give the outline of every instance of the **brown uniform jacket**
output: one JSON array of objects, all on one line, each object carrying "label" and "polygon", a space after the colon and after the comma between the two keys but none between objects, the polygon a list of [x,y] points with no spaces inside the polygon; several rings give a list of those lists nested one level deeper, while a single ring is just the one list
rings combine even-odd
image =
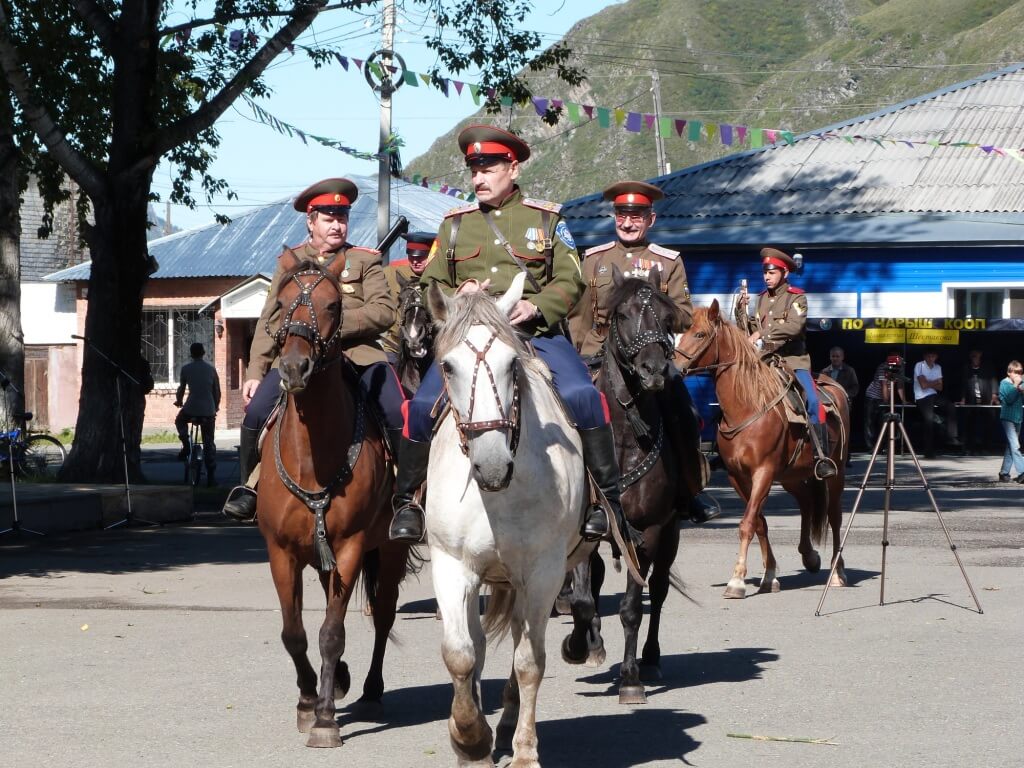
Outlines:
[{"label": "brown uniform jacket", "polygon": [[582,265],[583,278],[586,286],[583,296],[569,317],[571,338],[578,351],[586,357],[600,353],[608,329],[610,296],[613,290],[613,266],[618,266],[624,275],[647,279],[653,269],[661,273],[660,289],[672,299],[682,316],[682,327],[673,330],[682,332],[692,324],[693,309],[684,265],[679,252],[654,244],[638,245],[628,248],[616,240],[587,250]]},{"label": "brown uniform jacket", "polygon": [[414,276],[411,267],[407,264],[385,266],[384,271],[388,286],[394,299],[396,307],[396,315],[394,324],[380,338],[380,344],[386,352],[397,354],[400,348],[399,325],[402,319],[397,314],[398,303],[401,287],[396,276],[400,275],[406,279]]},{"label": "brown uniform jacket", "polygon": [[[354,364],[364,366],[379,362],[386,362],[386,356],[376,342],[379,336],[394,323],[396,310],[395,300],[388,288],[378,251],[346,245],[323,264],[338,258],[346,258],[346,266],[341,274],[343,318],[341,333],[342,349]],[[250,358],[246,373],[246,379],[262,380],[268,371],[278,364],[279,349],[272,335],[280,326],[282,309],[276,301],[280,280],[285,270],[280,256],[266,301],[257,325],[250,351]],[[301,259],[318,262],[320,254],[307,243],[291,250]],[[269,322],[270,334],[266,330]]]},{"label": "brown uniform jacket", "polygon": [[[471,205],[449,211],[441,225],[436,244],[436,251],[421,278],[425,287],[435,282],[452,291],[468,279],[491,280],[489,294],[499,295],[508,290],[513,278],[522,272],[488,224],[482,211],[486,210],[495,226],[540,286],[538,292],[528,279],[525,283],[522,296],[540,310],[541,318],[520,326],[524,333],[536,335],[553,328],[564,319],[579,299],[583,286],[574,241],[559,213],[561,205],[524,197],[517,186],[511,195],[496,207]],[[543,249],[544,237],[550,238],[553,252],[552,277],[547,279]],[[448,256],[455,220],[459,222],[452,262],[455,274],[453,281]],[[542,231],[547,218],[547,232]]]},{"label": "brown uniform jacket", "polygon": [[737,303],[736,320],[738,326],[750,334],[760,329],[763,342],[762,352],[779,354],[792,370],[811,370],[811,360],[806,350],[805,337],[808,306],[806,294],[800,289],[791,286],[783,281],[773,292],[766,290],[759,294],[756,307],[756,313],[753,317],[743,312]]}]

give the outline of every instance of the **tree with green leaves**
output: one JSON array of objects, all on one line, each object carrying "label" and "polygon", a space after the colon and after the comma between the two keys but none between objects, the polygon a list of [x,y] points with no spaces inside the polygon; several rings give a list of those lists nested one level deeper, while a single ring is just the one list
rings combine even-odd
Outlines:
[{"label": "tree with green leaves", "polygon": [[[331,3],[326,0],[68,0],[60,4],[45,0],[0,0],[0,65],[19,106],[18,118],[36,135],[40,149],[77,183],[90,205],[80,224],[91,258],[85,333],[87,337],[74,445],[62,472],[65,480],[115,481],[122,476],[119,415],[125,420],[130,475],[141,478],[139,455],[148,367],[140,352],[143,292],[155,264],[146,247],[147,215],[153,172],[164,157],[177,169],[170,200],[194,206],[197,183],[206,197],[231,191],[227,182],[208,173],[219,143],[215,122],[239,96],[269,97],[262,75],[268,66],[325,12],[379,6],[374,0],[353,0]],[[501,96],[529,97],[528,85],[516,76],[524,68],[555,68],[567,82],[580,82],[580,73],[568,65],[568,51],[559,45],[538,53],[538,35],[518,29],[533,4],[527,0],[411,0],[434,14],[437,24],[428,44],[437,51],[440,64],[456,74],[472,66],[482,69],[482,86],[495,88],[494,108]],[[333,54],[328,49],[309,49],[314,65],[323,65]],[[120,415],[115,395],[120,381],[122,402]],[[106,357],[127,373],[122,376]]]}]

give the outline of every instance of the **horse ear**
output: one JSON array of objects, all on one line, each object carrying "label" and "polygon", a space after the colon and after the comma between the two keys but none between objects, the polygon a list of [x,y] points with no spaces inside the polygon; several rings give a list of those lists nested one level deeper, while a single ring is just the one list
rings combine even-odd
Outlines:
[{"label": "horse ear", "polygon": [[649,271],[648,277],[648,281],[655,289],[660,291],[661,287],[661,268],[659,264],[655,264]]},{"label": "horse ear", "polygon": [[708,311],[708,318],[712,323],[716,323],[720,322],[720,307],[717,298],[712,301]]},{"label": "horse ear", "polygon": [[616,287],[620,287],[623,283],[625,278],[621,271],[617,265],[613,264],[612,267],[612,272],[613,282]]},{"label": "horse ear", "polygon": [[499,310],[503,315],[508,316],[512,310],[522,297],[525,279],[525,273],[520,271],[513,279],[508,290],[496,302]]},{"label": "horse ear", "polygon": [[432,282],[426,293],[428,307],[432,317],[436,323],[441,323],[447,320],[450,300],[445,295],[436,282]]},{"label": "horse ear", "polygon": [[298,267],[301,263],[299,258],[292,249],[286,247],[279,258],[285,271]]}]

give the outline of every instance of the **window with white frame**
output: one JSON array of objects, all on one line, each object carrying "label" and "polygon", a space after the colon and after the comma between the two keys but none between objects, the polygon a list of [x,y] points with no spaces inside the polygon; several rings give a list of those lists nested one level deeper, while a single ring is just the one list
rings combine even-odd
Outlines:
[{"label": "window with white frame", "polygon": [[194,309],[174,308],[144,308],[142,319],[142,355],[149,362],[155,384],[176,384],[180,368],[190,360],[190,345],[196,342],[202,343],[206,350],[205,359],[212,364],[214,360],[214,321],[210,314],[201,314]]}]

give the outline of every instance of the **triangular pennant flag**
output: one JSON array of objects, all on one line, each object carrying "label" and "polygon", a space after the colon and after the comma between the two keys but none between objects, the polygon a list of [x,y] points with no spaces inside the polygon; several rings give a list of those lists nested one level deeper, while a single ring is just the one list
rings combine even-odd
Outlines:
[{"label": "triangular pennant flag", "polygon": [[445,97],[449,97],[449,80],[444,78],[440,80],[439,86],[441,91]]},{"label": "triangular pennant flag", "polygon": [[456,80],[452,80],[453,85],[454,85],[458,95],[461,95],[465,83],[461,81]]},{"label": "triangular pennant flag", "polygon": [[296,133],[300,138],[303,142],[303,143],[308,145],[308,143],[306,139],[306,135],[302,131],[297,128],[295,130]]},{"label": "triangular pennant flag", "polygon": [[535,97],[532,100],[538,116],[543,117],[546,113],[549,102],[547,98]]},{"label": "triangular pennant flag", "polygon": [[556,110],[561,109],[563,105],[563,101],[556,99],[552,99],[550,103],[552,108]]},{"label": "triangular pennant flag", "polygon": [[473,100],[476,105],[480,104],[480,87],[474,84],[469,84],[470,93]]},{"label": "triangular pennant flag", "polygon": [[353,58],[351,59],[356,65],[357,69],[362,70],[363,68],[363,60],[357,58]]},{"label": "triangular pennant flag", "polygon": [[419,77],[425,85],[431,85],[431,77],[427,74],[419,73]]},{"label": "triangular pennant flag", "polygon": [[662,137],[670,135],[672,131],[672,118],[662,117],[659,120],[659,130]]},{"label": "triangular pennant flag", "polygon": [[380,64],[376,62],[370,62],[367,64],[367,68],[370,72],[373,75],[382,81],[385,79],[384,72]]},{"label": "triangular pennant flag", "polygon": [[688,122],[684,119],[675,119],[674,124],[677,135],[681,137],[684,129]]},{"label": "triangular pennant flag", "polygon": [[595,107],[592,105],[581,105],[584,112],[588,118],[593,119],[594,117],[594,111]]},{"label": "triangular pennant flag", "polygon": [[763,147],[764,141],[764,131],[759,128],[751,128],[751,148],[759,148]]},{"label": "triangular pennant flag", "polygon": [[566,102],[567,116],[570,121],[579,124],[581,120],[579,110],[579,105],[572,102]]},{"label": "triangular pennant flag", "polygon": [[344,56],[338,53],[334,53],[335,58],[344,70],[348,71],[349,65],[348,59]]},{"label": "triangular pennant flag", "polygon": [[493,87],[488,87],[486,90],[487,97],[490,99],[494,99],[496,96],[496,89]]},{"label": "triangular pennant flag", "polygon": [[610,109],[602,107],[596,107],[599,125],[601,128],[610,128]]},{"label": "triangular pennant flag", "polygon": [[641,129],[641,117],[640,113],[634,112],[628,112],[625,122],[625,130],[632,132],[639,132]]},{"label": "triangular pennant flag", "polygon": [[765,140],[767,143],[774,144],[777,140],[777,131],[773,129],[764,129],[763,133],[764,133]]},{"label": "triangular pennant flag", "polygon": [[620,108],[614,108],[614,117],[616,125],[622,125],[626,118],[626,111]]},{"label": "triangular pennant flag", "polygon": [[386,67],[391,74],[396,74],[398,70],[397,66],[391,65],[386,65]]},{"label": "triangular pennant flag", "polygon": [[500,104],[505,107],[511,107],[513,104],[513,100],[511,96],[504,96],[500,98]]},{"label": "triangular pennant flag", "polygon": [[420,182],[421,178],[422,178],[420,174],[414,174],[412,178],[412,183],[417,184]]},{"label": "triangular pennant flag", "polygon": [[736,131],[738,143],[743,144],[746,142],[748,128],[742,125],[734,126]]},{"label": "triangular pennant flag", "polygon": [[643,116],[643,120],[645,125],[649,130],[653,129],[655,120],[655,115],[646,113]]},{"label": "triangular pennant flag", "polygon": [[687,139],[692,142],[698,142],[701,138],[702,123],[699,121],[689,120],[687,127]]},{"label": "triangular pennant flag", "polygon": [[795,138],[793,132],[789,131],[781,131],[781,135],[782,139],[787,143],[785,144],[791,145],[795,143]]},{"label": "triangular pennant flag", "polygon": [[708,141],[714,141],[718,134],[718,125],[715,123],[705,123],[704,126],[705,133]]},{"label": "triangular pennant flag", "polygon": [[726,146],[731,146],[733,143],[733,126],[728,124],[720,124],[720,135],[722,144]]},{"label": "triangular pennant flag", "polygon": [[448,185],[442,185],[439,190],[442,194],[446,194],[447,193],[449,188]]},{"label": "triangular pennant flag", "polygon": [[403,81],[404,83],[414,87],[418,87],[419,85],[417,78],[416,73],[411,71],[406,70],[403,74]]}]

